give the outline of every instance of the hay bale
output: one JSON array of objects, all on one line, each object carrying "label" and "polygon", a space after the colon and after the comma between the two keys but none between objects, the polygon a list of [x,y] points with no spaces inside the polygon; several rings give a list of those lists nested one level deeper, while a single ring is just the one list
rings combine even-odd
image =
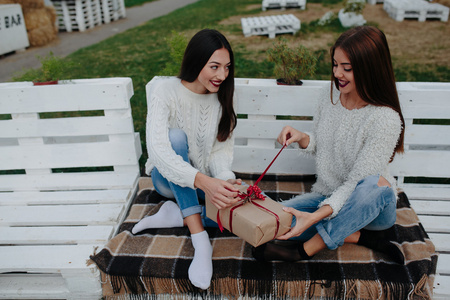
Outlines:
[{"label": "hay bale", "polygon": [[51,21],[52,22],[50,23],[55,25],[55,29],[58,30],[57,25],[57,16],[56,9],[52,6],[46,6],[45,9],[46,10],[49,17]]},{"label": "hay bale", "polygon": [[27,30],[27,31],[31,31],[38,28],[47,26],[55,23],[52,20],[51,16],[45,8],[40,8],[38,9],[29,9],[24,15],[25,22]]},{"label": "hay bale", "polygon": [[55,29],[55,27],[50,24],[49,25],[40,27],[32,30],[28,32],[28,38],[31,46],[42,46],[47,44],[53,40],[57,37],[57,32]]},{"label": "hay bale", "polygon": [[13,0],[0,0],[0,5],[3,4],[14,4],[17,3]]},{"label": "hay bale", "polygon": [[44,8],[45,6],[44,0],[15,0],[15,3],[21,4],[24,15],[28,10],[32,9],[35,9]]}]

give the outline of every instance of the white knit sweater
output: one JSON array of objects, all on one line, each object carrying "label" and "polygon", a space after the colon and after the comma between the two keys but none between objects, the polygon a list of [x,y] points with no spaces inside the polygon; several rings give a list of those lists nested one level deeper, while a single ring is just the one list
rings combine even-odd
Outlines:
[{"label": "white knit sweater", "polygon": [[[197,172],[225,180],[236,178],[231,169],[234,141],[232,137],[223,142],[217,140],[218,125],[221,115],[221,107],[216,94],[196,94],[185,87],[177,77],[162,77],[150,81],[146,86],[148,112],[147,117],[146,135],[148,154],[149,158],[146,164],[146,173],[149,174],[154,166],[168,180],[180,186],[194,188],[194,183]],[[169,128],[180,128],[187,134],[188,140],[190,165],[173,151],[168,136]]]},{"label": "white knit sweater", "polygon": [[330,218],[335,217],[355,188],[359,181],[370,175],[380,175],[387,179],[396,192],[396,182],[393,176],[389,174],[388,165],[401,131],[401,121],[399,115],[392,108],[368,105],[360,109],[348,110],[342,106],[339,100],[339,91],[334,88],[333,99],[336,105],[331,104],[329,88],[320,97],[317,113],[314,120],[314,132],[310,134],[310,143],[306,149],[301,151],[312,153],[316,155],[317,182],[312,186],[312,190],[328,197],[319,206],[328,204],[334,210]]}]

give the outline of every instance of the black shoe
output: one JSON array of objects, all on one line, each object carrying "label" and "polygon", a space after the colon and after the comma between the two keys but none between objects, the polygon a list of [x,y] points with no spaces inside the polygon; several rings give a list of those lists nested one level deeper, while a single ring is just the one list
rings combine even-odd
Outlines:
[{"label": "black shoe", "polygon": [[357,244],[382,253],[387,255],[395,262],[402,265],[406,262],[403,254],[400,248],[396,244],[386,238],[384,231],[372,231],[361,229],[360,232],[361,234]]},{"label": "black shoe", "polygon": [[289,243],[270,242],[257,247],[252,247],[252,254],[254,258],[258,261],[273,261],[278,260],[291,262],[301,260],[308,260],[312,258],[312,256],[307,255],[303,247],[303,243],[297,242],[293,242],[289,241]]}]

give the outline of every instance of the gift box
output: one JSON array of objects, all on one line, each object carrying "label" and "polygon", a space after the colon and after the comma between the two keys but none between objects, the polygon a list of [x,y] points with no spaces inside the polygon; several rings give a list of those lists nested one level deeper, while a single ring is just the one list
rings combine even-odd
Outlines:
[{"label": "gift box", "polygon": [[[283,211],[283,205],[267,197],[263,199],[250,199],[253,197],[244,197],[246,198],[231,207],[219,210],[213,205],[207,197],[206,202],[206,211],[207,217],[217,222],[217,223],[255,247],[261,245],[282,235],[290,230],[292,219],[292,214]],[[244,195],[247,191],[248,186],[243,186],[237,185],[237,187]]]}]

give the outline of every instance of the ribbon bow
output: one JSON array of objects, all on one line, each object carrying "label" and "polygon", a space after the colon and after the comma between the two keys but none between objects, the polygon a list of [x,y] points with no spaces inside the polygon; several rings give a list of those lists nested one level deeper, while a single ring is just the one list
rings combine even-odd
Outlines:
[{"label": "ribbon bow", "polygon": [[[275,232],[274,238],[275,238],[279,228],[279,219],[278,215],[266,208],[253,201],[256,200],[266,200],[260,188],[257,186],[281,152],[286,146],[285,143],[283,146],[275,157],[265,170],[260,176],[254,184],[254,185],[249,186],[246,193],[238,192],[238,196],[242,201],[238,204],[231,208],[230,211],[229,220],[230,232],[233,232],[232,227],[232,219],[233,211],[237,208],[243,205],[248,202],[249,202],[261,209],[262,209],[274,215],[277,221],[277,229]],[[224,229],[220,219],[220,214],[219,216],[220,209],[217,212],[217,222],[220,230],[222,233]]]}]

